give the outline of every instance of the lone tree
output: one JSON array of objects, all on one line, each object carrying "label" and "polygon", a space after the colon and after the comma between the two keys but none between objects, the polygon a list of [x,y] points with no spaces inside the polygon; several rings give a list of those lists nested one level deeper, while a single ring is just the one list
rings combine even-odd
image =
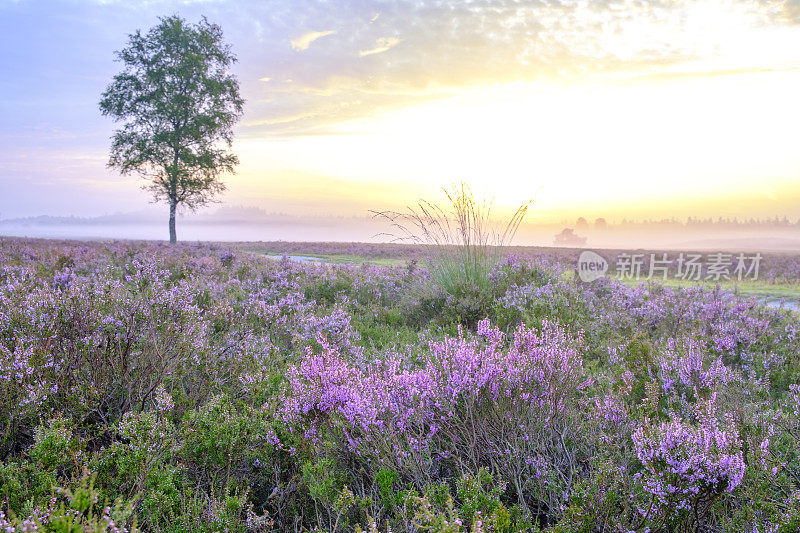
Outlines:
[{"label": "lone tree", "polygon": [[224,42],[221,28],[204,19],[194,26],[176,15],[164,18],[145,35],[139,31],[129,36],[128,46],[115,54],[125,66],[104,92],[100,104],[101,113],[125,124],[114,133],[108,166],[119,169],[122,175],[136,173],[149,181],[145,188],[152,192],[156,201],[165,200],[169,203],[169,230],[171,243],[177,243],[175,220],[177,207],[182,204],[193,210],[207,203],[226,188],[219,178],[225,173],[233,173],[238,161],[237,156],[229,151],[233,138],[232,127],[241,116],[244,102],[240,95],[238,79],[228,71],[236,59],[229,45]]}]

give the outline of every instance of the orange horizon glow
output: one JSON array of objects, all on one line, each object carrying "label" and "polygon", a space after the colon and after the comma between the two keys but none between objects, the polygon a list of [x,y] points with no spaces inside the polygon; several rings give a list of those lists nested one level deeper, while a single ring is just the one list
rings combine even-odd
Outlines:
[{"label": "orange horizon glow", "polygon": [[[248,139],[236,143],[243,164],[232,188],[241,191],[242,200],[281,198],[284,211],[348,214],[412,204],[419,198],[440,199],[440,189],[460,180],[469,184],[478,197],[493,198],[498,211],[511,210],[523,199],[535,198],[532,216],[544,222],[580,216],[615,218],[661,218],[697,216],[752,217],[800,214],[800,152],[794,147],[796,124],[800,124],[800,106],[791,105],[796,94],[800,94],[800,69],[619,82],[602,76],[566,84],[562,81],[507,84],[463,90],[460,95],[333,126],[335,133],[282,139]],[[759,102],[757,106],[742,107],[742,102]]]},{"label": "orange horizon glow", "polygon": [[[478,196],[493,198],[498,211],[510,211],[524,199],[535,198],[531,219],[545,223],[579,216],[636,219],[699,216],[745,217],[800,216],[800,156],[796,133],[800,118],[796,97],[800,92],[800,28],[769,18],[770,12],[748,9],[741,3],[712,0],[685,4],[681,19],[632,18],[622,25],[626,32],[600,34],[594,43],[602,52],[631,62],[599,70],[566,58],[542,74],[518,80],[517,71],[496,72],[491,80],[455,70],[452,84],[429,84],[410,90],[423,100],[358,117],[328,117],[323,129],[287,136],[249,136],[235,143],[243,164],[237,178],[231,181],[231,196],[254,205],[279,197],[287,211],[349,214],[413,204],[419,197],[439,199],[439,189],[459,180],[468,183]],[[319,93],[330,99],[354,86],[365,93],[381,93],[381,87],[364,88],[359,79],[332,78]],[[635,62],[642,49],[670,44],[682,59]],[[271,118],[275,124],[306,119],[301,117]]]}]

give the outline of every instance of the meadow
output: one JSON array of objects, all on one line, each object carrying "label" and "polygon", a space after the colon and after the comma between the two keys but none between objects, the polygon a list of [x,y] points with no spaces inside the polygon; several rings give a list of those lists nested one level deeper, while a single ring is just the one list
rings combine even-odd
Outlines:
[{"label": "meadow", "polygon": [[[800,262],[796,256],[766,256],[761,281],[743,285],[624,283],[608,278],[582,284],[574,274],[576,251],[511,248],[489,270],[484,284],[441,283],[423,246],[346,244],[77,242],[0,238],[0,531],[18,531],[238,531],[503,532],[612,533],[699,532],[786,533],[800,531],[800,314],[762,305],[763,296],[794,296],[800,284]],[[316,256],[326,261],[294,261],[281,254]]]}]

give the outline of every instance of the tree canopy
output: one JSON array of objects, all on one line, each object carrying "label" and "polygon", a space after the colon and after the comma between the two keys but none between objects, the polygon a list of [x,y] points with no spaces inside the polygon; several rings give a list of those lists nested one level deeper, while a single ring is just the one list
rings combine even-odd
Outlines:
[{"label": "tree canopy", "polygon": [[233,139],[233,127],[241,116],[244,102],[240,95],[238,80],[229,70],[236,60],[230,46],[223,41],[222,29],[204,18],[198,24],[190,24],[178,16],[160,18],[160,23],[145,34],[138,31],[130,35],[127,47],[117,53],[118,60],[125,66],[104,92],[100,104],[101,112],[124,124],[113,135],[108,165],[124,174],[137,174],[149,180],[145,187],[152,192],[156,201],[166,200],[170,208],[169,228],[171,242],[176,242],[175,215],[179,204],[194,209],[209,202],[226,188],[220,176],[234,172],[239,159],[230,150]]}]

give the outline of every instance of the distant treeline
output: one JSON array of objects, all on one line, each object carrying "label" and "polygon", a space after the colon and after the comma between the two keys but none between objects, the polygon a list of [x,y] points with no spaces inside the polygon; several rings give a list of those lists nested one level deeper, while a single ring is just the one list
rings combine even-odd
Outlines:
[{"label": "distant treeline", "polygon": [[[592,221],[580,216],[576,221],[565,220],[559,222],[526,224],[526,226],[553,227],[572,227],[579,232],[592,229],[604,229],[616,227],[665,228],[686,228],[749,229],[800,228],[800,218],[794,219],[776,216],[771,218],[757,218],[689,217],[685,219],[672,218],[639,220],[622,218],[620,222],[614,221],[609,222],[604,218],[597,218]],[[375,218],[367,214],[359,216],[327,215],[312,213],[302,215],[274,212],[267,212],[258,208],[224,207],[212,213],[191,214],[185,218],[185,223],[218,224],[264,224],[279,223],[288,224],[324,220],[335,222],[351,221],[366,224]],[[161,223],[162,217],[155,212],[127,212],[90,217],[70,216],[54,216],[44,215],[3,219],[0,214],[0,225],[16,224],[21,225],[80,225]]]},{"label": "distant treeline", "polygon": [[575,228],[579,230],[592,228],[603,229],[613,226],[640,227],[656,227],[673,228],[677,227],[746,229],[747,228],[800,228],[800,218],[793,220],[785,216],[781,218],[777,216],[773,218],[749,218],[745,219],[720,217],[716,218],[710,217],[705,218],[695,217],[688,217],[684,221],[674,217],[655,220],[656,219],[636,220],[624,218],[620,223],[609,223],[603,218],[598,218],[591,222],[580,216],[575,223]]}]

